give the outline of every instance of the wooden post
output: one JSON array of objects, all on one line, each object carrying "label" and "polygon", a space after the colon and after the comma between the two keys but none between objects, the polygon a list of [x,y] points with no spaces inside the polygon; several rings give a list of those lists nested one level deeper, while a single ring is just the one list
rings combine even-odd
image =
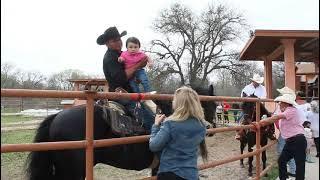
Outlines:
[{"label": "wooden post", "polygon": [[[261,133],[260,128],[257,128],[256,135],[256,149],[258,152],[256,155],[256,179],[259,180],[260,180],[260,171],[261,173],[260,166],[260,160],[261,154],[260,150],[261,148],[260,139]],[[257,101],[256,104],[256,122],[258,123],[260,120],[261,115],[260,114],[260,101]],[[258,127],[260,127],[259,125]]]},{"label": "wooden post", "polygon": [[281,39],[281,43],[283,44],[284,48],[284,53],[285,71],[285,85],[295,91],[296,89],[295,83],[296,85],[295,78],[295,61],[294,56],[295,58],[294,51],[294,44],[296,40],[294,39]]},{"label": "wooden post", "polygon": [[264,61],[264,72],[265,84],[267,96],[267,98],[272,98],[272,59],[267,59],[265,56]]}]

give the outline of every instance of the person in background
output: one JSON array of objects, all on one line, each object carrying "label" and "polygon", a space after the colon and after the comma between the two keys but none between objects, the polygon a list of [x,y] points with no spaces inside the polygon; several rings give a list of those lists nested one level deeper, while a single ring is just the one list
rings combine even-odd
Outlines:
[{"label": "person in background", "polygon": [[254,74],[253,76],[254,77],[250,79],[251,81],[252,82],[248,85],[244,87],[244,88],[241,92],[241,97],[248,96],[252,95],[253,94],[259,98],[266,98],[266,90],[264,86],[262,84],[264,80],[265,79],[258,74]]},{"label": "person in background", "polygon": [[239,109],[240,109],[240,105],[237,103],[233,103],[232,106],[233,112],[235,123],[238,123],[240,118],[238,115]]},{"label": "person in background", "polygon": [[175,91],[172,106],[174,111],[172,115],[167,118],[163,115],[156,115],[149,142],[149,147],[152,152],[161,152],[159,169],[157,177],[158,180],[172,180],[187,179],[194,180],[199,179],[197,164],[198,151],[200,148],[200,153],[204,161],[206,161],[208,154],[205,142],[206,129],[204,123],[204,113],[197,93],[191,88],[183,86]]},{"label": "person in background", "polygon": [[311,147],[313,144],[312,132],[310,128],[311,124],[309,121],[305,121],[303,124],[304,129],[305,131],[304,135],[305,135],[307,141],[306,156],[306,162],[311,163],[315,162],[313,160],[312,162],[311,155]]},{"label": "person in background", "polygon": [[216,110],[218,121],[222,121],[222,116],[223,108],[220,102],[216,108]]},{"label": "person in background", "polygon": [[[251,82],[250,84],[246,85],[242,91],[241,92],[241,97],[245,97],[249,96],[254,95],[258,98],[266,98],[266,89],[262,84],[264,80],[265,79],[258,74],[254,74],[253,77],[254,78],[250,78]],[[241,134],[243,134],[243,130],[237,130],[236,132],[235,139],[240,140],[241,138]],[[239,121],[241,120],[244,115],[242,111],[241,110],[239,117]]]},{"label": "person in background", "polygon": [[[274,124],[275,128],[276,132],[279,132],[277,136],[278,141],[277,146],[277,151],[279,157],[285,145],[285,140],[281,135],[279,124],[279,121],[281,120],[276,120]],[[287,173],[288,177],[289,176],[295,177],[296,170],[296,166],[295,162],[293,158],[291,158],[288,162],[289,169]],[[282,89],[277,89],[277,90],[280,94],[281,95],[287,94],[291,95],[295,100],[296,96],[296,92],[291,89],[285,86],[286,87],[280,88]],[[274,115],[281,113],[281,111],[279,107],[276,108]]]},{"label": "person in background", "polygon": [[312,101],[311,104],[311,111],[308,112],[307,117],[308,121],[310,121],[311,125],[310,127],[312,131],[312,134],[316,148],[317,153],[316,156],[317,157],[319,157],[319,109],[318,102],[316,101]]},{"label": "person in background", "polygon": [[306,102],[307,101],[302,98],[305,97],[305,93],[301,91],[297,91],[296,94],[296,103],[299,105],[295,106],[303,113],[304,117],[303,121],[302,119],[302,124],[305,120],[306,122],[306,119],[308,111],[312,110],[311,109],[311,107],[310,103]]},{"label": "person in background", "polygon": [[230,104],[225,101],[223,101],[223,107],[224,117],[224,121],[225,123],[229,123],[228,112],[231,107]]}]

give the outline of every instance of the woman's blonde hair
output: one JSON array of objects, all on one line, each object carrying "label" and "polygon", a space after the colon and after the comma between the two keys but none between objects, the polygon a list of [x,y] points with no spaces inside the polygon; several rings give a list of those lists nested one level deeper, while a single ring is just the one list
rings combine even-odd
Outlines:
[{"label": "woman's blonde hair", "polygon": [[[204,121],[204,114],[198,94],[192,88],[184,86],[182,86],[175,91],[172,106],[174,111],[172,115],[168,117],[169,120],[178,121],[183,121],[191,117],[198,119],[200,124],[201,123],[204,127],[204,123],[201,121]],[[208,157],[208,152],[206,144],[205,139],[200,143],[200,153],[204,161],[207,161]]]},{"label": "woman's blonde hair", "polygon": [[193,117],[199,120],[204,120],[204,114],[200,101],[198,94],[191,88],[184,86],[182,86],[175,91],[172,106],[174,111],[172,115],[167,118],[174,121],[182,121],[188,119],[189,117]]}]

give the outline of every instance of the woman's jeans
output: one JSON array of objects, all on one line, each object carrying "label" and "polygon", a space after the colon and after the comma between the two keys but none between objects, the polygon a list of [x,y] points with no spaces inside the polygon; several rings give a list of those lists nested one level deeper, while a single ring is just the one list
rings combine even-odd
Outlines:
[{"label": "woman's jeans", "polygon": [[[278,155],[280,156],[281,153],[284,147],[286,142],[285,143],[285,139],[282,138],[281,134],[280,134],[278,139],[277,150]],[[296,170],[296,165],[294,159],[292,159],[294,158],[290,159],[288,163],[289,167],[289,171],[291,174],[295,174]]]}]

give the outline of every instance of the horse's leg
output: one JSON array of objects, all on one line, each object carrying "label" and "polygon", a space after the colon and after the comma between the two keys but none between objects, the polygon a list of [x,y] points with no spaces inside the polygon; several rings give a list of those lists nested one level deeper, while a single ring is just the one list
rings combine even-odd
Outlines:
[{"label": "horse's leg", "polygon": [[[266,168],[266,159],[267,161],[266,155],[266,151],[263,151],[262,154],[263,170]],[[267,177],[268,176],[266,172],[265,177]]]},{"label": "horse's leg", "polygon": [[[240,143],[240,148],[241,156],[243,153],[244,149],[246,145],[246,142],[244,138],[245,137],[241,138]],[[240,159],[240,167],[244,168],[243,159]]]},{"label": "horse's leg", "polygon": [[156,176],[159,169],[159,163],[156,167],[151,169],[151,176]]},{"label": "horse's leg", "polygon": [[83,150],[65,150],[61,151],[58,151],[55,155],[55,172],[57,179],[62,180],[84,180],[85,178],[85,160]]},{"label": "horse's leg", "polygon": [[[250,156],[249,159],[248,164],[249,162],[248,175],[249,176],[251,177],[252,175],[252,171],[253,165],[252,164],[253,160],[253,156]],[[253,151],[252,147],[253,146],[248,144],[248,152],[252,152]]]},{"label": "horse's leg", "polygon": [[[262,155],[263,169],[267,168],[266,167],[266,163],[267,159],[266,155],[266,151],[264,151],[263,150]],[[263,134],[261,138],[261,146],[263,146],[267,145],[267,140],[268,142],[267,137],[267,135]],[[266,177],[269,175],[266,173],[265,176]]]}]

